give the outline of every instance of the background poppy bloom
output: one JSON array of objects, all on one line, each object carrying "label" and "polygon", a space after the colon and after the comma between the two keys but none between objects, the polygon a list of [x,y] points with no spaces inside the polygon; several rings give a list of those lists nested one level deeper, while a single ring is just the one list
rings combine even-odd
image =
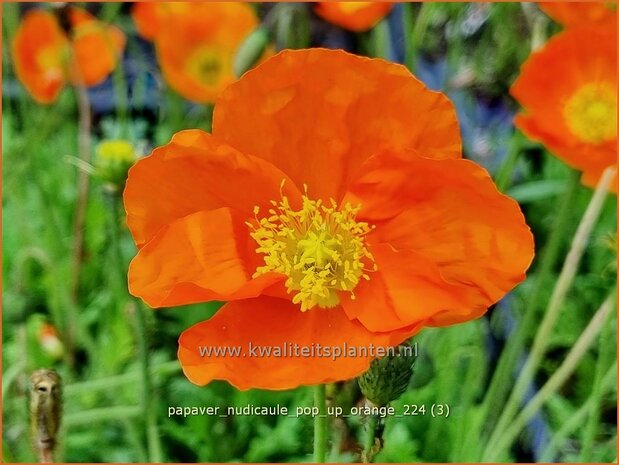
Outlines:
[{"label": "background poppy bloom", "polygon": [[532,54],[522,67],[521,74],[511,88],[511,92],[524,108],[524,112],[516,117],[515,124],[531,139],[542,142],[552,152],[571,166],[583,172],[583,183],[594,186],[604,169],[616,163],[617,126],[617,68],[616,27],[611,21],[601,25],[568,29],[554,37],[540,50]]},{"label": "background poppy bloom", "polygon": [[585,25],[595,23],[601,23],[610,20],[616,19],[616,4],[611,2],[601,2],[597,1],[589,2],[572,2],[556,1],[554,2],[541,2],[538,4],[541,10],[557,22],[566,27],[578,25]]},{"label": "background poppy bloom", "polygon": [[197,4],[193,3],[183,2],[136,2],[133,6],[131,14],[139,34],[145,39],[153,41],[158,33],[165,25],[168,17],[173,14],[184,14]]},{"label": "background poppy bloom", "polygon": [[129,269],[130,292],[154,307],[178,305],[211,300],[229,301],[213,318],[186,330],[180,338],[179,357],[188,378],[199,385],[223,378],[240,389],[258,388],[279,389],[350,378],[368,369],[370,357],[342,358],[200,357],[198,345],[301,344],[396,345],[426,324],[445,325],[476,318],[523,279],[533,255],[532,237],[517,203],[498,192],[486,171],[461,157],[460,137],[454,108],[443,94],[430,91],[400,65],[322,49],[281,52],[227,88],[216,102],[212,135],[195,129],[175,134],[172,141],[138,162],[130,171],[124,197],[128,224],[139,250]]},{"label": "background poppy bloom", "polygon": [[235,80],[233,60],[238,48],[246,37],[258,26],[258,20],[251,6],[243,3],[227,2],[208,2],[204,3],[185,3],[137,4],[134,10],[134,18],[142,35],[153,38],[155,43],[159,62],[165,79],[174,90],[191,101],[203,103],[213,102],[221,90]]},{"label": "background poppy bloom", "polygon": [[53,14],[45,11],[32,10],[26,13],[13,42],[13,57],[17,77],[38,103],[52,103],[67,81],[88,86],[99,84],[112,72],[118,61],[118,57],[124,48],[125,40],[124,34],[116,27],[104,25],[84,10],[72,7],[69,11],[69,20],[71,28],[71,38],[64,32]]},{"label": "background poppy bloom", "polygon": [[74,68],[72,76],[73,82],[82,82],[87,86],[92,86],[100,83],[116,68],[121,54],[125,47],[126,39],[124,33],[115,26],[103,24],[83,9],[71,8],[68,13],[72,27],[72,42],[74,57]]},{"label": "background poppy bloom", "polygon": [[352,31],[359,32],[367,30],[371,28],[389,13],[393,5],[388,2],[319,2],[315,10],[317,14],[326,20],[336,25]]}]

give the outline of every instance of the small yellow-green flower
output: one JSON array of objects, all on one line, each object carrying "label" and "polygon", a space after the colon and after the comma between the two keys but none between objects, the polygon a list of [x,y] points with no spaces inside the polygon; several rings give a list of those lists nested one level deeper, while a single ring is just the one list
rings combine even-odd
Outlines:
[{"label": "small yellow-green flower", "polygon": [[96,153],[95,166],[97,177],[104,181],[107,189],[113,192],[117,192],[123,189],[127,177],[127,173],[129,169],[137,159],[136,152],[133,144],[128,141],[119,139],[117,140],[104,140],[97,146]]}]

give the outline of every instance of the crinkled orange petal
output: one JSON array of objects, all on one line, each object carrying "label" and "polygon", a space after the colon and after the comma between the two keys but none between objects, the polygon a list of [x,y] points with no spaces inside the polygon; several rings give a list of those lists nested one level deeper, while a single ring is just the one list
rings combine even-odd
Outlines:
[{"label": "crinkled orange petal", "polygon": [[320,2],[316,5],[315,12],[326,20],[336,25],[352,31],[358,32],[365,31],[371,28],[388,14],[392,8],[393,4],[389,2]]},{"label": "crinkled orange petal", "polygon": [[600,172],[606,167],[616,163],[616,137],[596,144],[582,140],[570,130],[563,114],[565,103],[579,88],[592,83],[604,83],[615,89],[617,84],[617,60],[616,25],[609,23],[602,25],[569,29],[552,37],[543,48],[533,53],[522,67],[521,74],[511,87],[511,93],[523,107],[523,113],[517,116],[514,122],[529,138],[542,143],[554,154],[571,166],[582,171]]},{"label": "crinkled orange petal", "polygon": [[159,30],[155,39],[157,54],[164,78],[174,90],[189,100],[201,103],[212,103],[223,89],[236,79],[233,64],[235,53],[243,41],[258,25],[258,19],[250,5],[238,2],[206,2],[192,4],[192,8],[171,14],[166,19],[167,24]]},{"label": "crinkled orange petal", "polygon": [[412,325],[426,324],[437,314],[447,311],[461,315],[469,315],[474,308],[485,310],[483,303],[460,285],[448,282],[441,276],[439,266],[417,252],[410,250],[395,250],[390,244],[377,244],[370,248],[377,266],[377,271],[369,273],[369,281],[362,280],[354,291],[354,301],[347,292],[341,296],[341,304],[349,318],[358,320],[371,331],[392,331]]},{"label": "crinkled orange petal", "polygon": [[580,2],[559,1],[538,3],[538,7],[554,20],[564,26],[573,26],[604,22],[616,18],[616,6],[608,2],[596,1]]},{"label": "crinkled orange petal", "polygon": [[126,40],[123,32],[115,26],[108,26],[99,21],[84,10],[73,7],[70,11],[70,16],[73,27],[72,43],[75,63],[71,79],[76,83],[82,83],[87,86],[97,85],[107,78],[117,65],[124,49]]},{"label": "crinkled orange petal", "polygon": [[[210,320],[202,322],[188,329],[180,336],[178,356],[186,376],[195,384],[204,385],[214,380],[226,380],[237,388],[243,390],[254,388],[278,390],[295,388],[301,385],[321,384],[353,378],[368,369],[371,360],[369,356],[344,357],[292,356],[274,356],[251,356],[250,345],[255,348],[259,346],[273,350],[277,347],[289,349],[294,346],[312,348],[340,347],[344,351],[344,346],[357,348],[364,347],[368,354],[370,345],[384,347],[395,345],[418,331],[419,327],[408,328],[406,333],[402,332],[394,339],[390,333],[372,333],[357,322],[350,321],[340,307],[301,312],[298,306],[286,300],[269,297],[230,302],[220,309]],[[200,356],[200,347],[238,348],[245,355],[231,356],[228,351],[225,356]]]},{"label": "crinkled orange petal", "polygon": [[[455,312],[438,298],[429,298],[428,305],[435,311],[445,307],[440,318],[430,317],[430,323],[444,324],[478,316],[523,280],[534,255],[533,237],[517,202],[498,192],[488,173],[481,167],[468,160],[436,160],[384,153],[368,159],[362,175],[350,186],[347,201],[362,206],[357,218],[377,226],[366,238],[373,248],[375,244],[388,244],[398,251],[409,251],[419,255],[436,266],[447,284],[445,290],[450,296],[458,295],[463,305],[469,309],[468,313]],[[429,273],[429,295],[433,295],[436,278]],[[422,260],[419,268],[431,270]],[[398,277],[400,284],[406,278]],[[452,285],[461,288],[454,291]],[[387,291],[391,290],[386,282]]]},{"label": "crinkled orange petal", "polygon": [[66,63],[68,59],[68,40],[52,13],[31,9],[25,15],[16,33],[12,46],[13,57],[16,75],[20,81],[38,103],[50,103],[54,101],[65,83],[66,77]]},{"label": "crinkled orange petal", "polygon": [[254,154],[271,162],[288,174],[297,185],[307,184],[310,197],[338,200],[364,160],[378,151],[386,149],[413,149],[430,158],[459,158],[461,154],[460,134],[453,105],[443,94],[429,90],[404,67],[381,60],[355,56],[340,50],[310,49],[283,51],[248,73],[223,92],[215,107],[213,133],[240,151]]},{"label": "crinkled orange petal", "polygon": [[250,298],[260,295],[263,289],[286,278],[282,275],[270,272],[255,279],[250,278],[259,260],[254,251],[255,246],[250,243],[245,217],[230,208],[220,208],[215,210],[201,211],[181,218],[160,230],[150,242],[140,249],[129,268],[129,288],[132,295],[142,298],[150,307],[163,307],[215,300],[229,300]]},{"label": "crinkled orange petal", "polygon": [[279,200],[282,193],[288,196],[293,204],[299,200],[301,194],[292,181],[282,172],[264,160],[237,151],[206,132],[199,130],[186,130],[175,134],[169,144],[155,149],[150,156],[140,159],[129,171],[124,197],[128,225],[139,248],[148,241],[163,227],[180,218],[199,211],[223,207],[231,207],[244,214],[246,220],[252,218],[254,206],[267,206],[271,200]]}]

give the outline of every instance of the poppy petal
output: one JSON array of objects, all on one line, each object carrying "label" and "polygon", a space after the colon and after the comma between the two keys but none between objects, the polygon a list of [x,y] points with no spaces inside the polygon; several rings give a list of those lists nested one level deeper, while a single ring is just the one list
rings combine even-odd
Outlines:
[{"label": "poppy petal", "polygon": [[279,199],[282,192],[294,202],[301,194],[289,178],[271,164],[253,156],[242,154],[204,131],[196,130],[186,130],[175,134],[169,144],[155,149],[151,155],[140,160],[130,169],[124,195],[127,223],[139,248],[153,237],[162,227],[184,216],[203,210],[225,207],[231,207],[245,213],[246,219],[252,216],[254,206],[268,205],[269,201]]},{"label": "poppy petal", "polygon": [[334,24],[349,30],[357,32],[365,31],[371,28],[390,12],[394,4],[387,2],[319,2],[315,8],[315,12],[324,19]]},{"label": "poppy petal", "polygon": [[153,40],[161,28],[161,24],[164,20],[163,13],[165,12],[164,7],[166,4],[159,2],[135,2],[132,8],[131,15],[136,26],[139,35],[148,40]]},{"label": "poppy petal", "polygon": [[17,31],[12,45],[13,57],[16,75],[20,81],[36,101],[40,103],[51,103],[56,99],[66,80],[66,61],[68,57],[68,39],[51,13],[37,10],[30,10],[25,15]]},{"label": "poppy petal", "polygon": [[163,307],[215,300],[228,300],[255,297],[261,294],[263,289],[285,278],[282,274],[268,273],[252,280],[251,273],[257,260],[250,247],[245,219],[227,207],[214,210],[198,212],[184,217],[163,228],[151,241],[141,248],[129,266],[129,289],[132,294],[143,299],[150,307]]},{"label": "poppy petal", "polygon": [[155,37],[156,50],[161,69],[167,83],[182,96],[194,102],[205,103],[213,103],[221,91],[238,77],[234,73],[234,57],[239,47],[245,39],[259,24],[254,10],[250,5],[240,2],[178,3],[167,3],[167,14],[165,27],[160,27]]},{"label": "poppy petal", "polygon": [[341,199],[345,188],[365,159],[383,149],[415,149],[425,156],[435,158],[460,158],[461,144],[456,115],[452,104],[443,94],[429,90],[404,67],[378,59],[371,59],[352,55],[340,50],[309,49],[282,51],[229,86],[218,99],[214,114],[213,134],[243,152],[253,154],[271,162],[287,173],[298,186],[308,184],[311,198]]},{"label": "poppy petal", "polygon": [[517,284],[523,280],[534,255],[533,238],[518,204],[513,200],[499,192],[486,171],[469,160],[433,160],[422,158],[403,157],[393,154],[381,154],[367,161],[363,175],[351,185],[347,200],[354,204],[362,204],[359,219],[377,226],[367,238],[371,246],[381,243],[389,244],[399,251],[413,251],[436,265],[445,281],[462,289],[460,294],[471,309],[486,308],[500,299]]},{"label": "poppy petal", "polygon": [[439,267],[421,254],[410,250],[396,250],[388,244],[380,244],[370,247],[378,269],[369,274],[369,280],[361,282],[354,290],[354,299],[347,293],[343,294],[341,304],[349,318],[358,320],[371,331],[390,331],[417,324],[427,323],[436,315],[445,311],[466,315],[470,314],[472,295],[466,295],[466,289],[456,284],[447,282],[441,275]]},{"label": "poppy petal", "polygon": [[[581,26],[563,31],[550,39],[543,48],[533,53],[522,66],[521,73],[509,91],[523,107],[523,112],[514,119],[514,124],[533,140],[541,142],[555,155],[574,168],[584,171],[600,172],[606,167],[616,163],[616,111],[617,53],[616,26],[613,21],[599,25]],[[587,89],[605,89],[606,96],[602,106],[608,114],[607,118],[602,117],[598,125],[595,120],[585,125],[586,133],[575,130],[574,122],[570,123],[570,117],[566,110],[570,101]],[[591,129],[590,125],[597,129],[606,128],[603,132],[586,135]],[[587,113],[580,109],[575,114],[582,115]],[[561,79],[551,79],[550,76],[561,76]]]},{"label": "poppy petal", "polygon": [[73,7],[70,11],[70,16],[73,26],[73,50],[75,61],[71,79],[76,83],[82,83],[87,86],[93,86],[99,84],[107,78],[115,68],[124,49],[126,40],[124,33],[114,26],[108,26],[98,20],[84,10]]},{"label": "poppy petal", "polygon": [[574,26],[595,23],[601,23],[605,21],[612,20],[616,17],[616,12],[611,7],[612,3],[602,2],[561,2],[555,1],[553,2],[539,2],[538,5],[540,9],[557,22],[565,26]]},{"label": "poppy petal", "polygon": [[[214,380],[226,380],[240,390],[255,388],[276,390],[291,389],[299,386],[326,383],[352,378],[367,370],[371,361],[371,346],[384,348],[397,344],[418,331],[419,327],[412,327],[394,337],[388,333],[372,333],[357,322],[348,319],[341,308],[319,309],[301,312],[298,306],[286,300],[263,296],[255,299],[230,302],[223,306],[210,320],[199,323],[188,329],[180,336],[178,356],[186,376],[195,384],[204,385]],[[333,357],[333,348],[337,348],[349,356]],[[235,355],[228,352],[224,355],[213,350],[237,350],[241,352]],[[201,356],[200,350],[210,349],[212,354]],[[295,344],[299,355],[294,357]],[[327,347],[332,354],[324,354]],[[351,348],[357,352],[352,356]]]}]

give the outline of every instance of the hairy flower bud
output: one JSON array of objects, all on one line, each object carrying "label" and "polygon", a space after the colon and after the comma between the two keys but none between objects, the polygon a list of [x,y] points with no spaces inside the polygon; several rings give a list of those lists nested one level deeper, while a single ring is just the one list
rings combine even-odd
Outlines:
[{"label": "hairy flower bud", "polygon": [[400,345],[395,348],[395,352],[384,357],[373,361],[368,371],[359,377],[358,380],[361,390],[370,402],[377,406],[384,406],[400,397],[406,390],[413,373],[413,367],[416,356],[416,347],[413,345]]}]

